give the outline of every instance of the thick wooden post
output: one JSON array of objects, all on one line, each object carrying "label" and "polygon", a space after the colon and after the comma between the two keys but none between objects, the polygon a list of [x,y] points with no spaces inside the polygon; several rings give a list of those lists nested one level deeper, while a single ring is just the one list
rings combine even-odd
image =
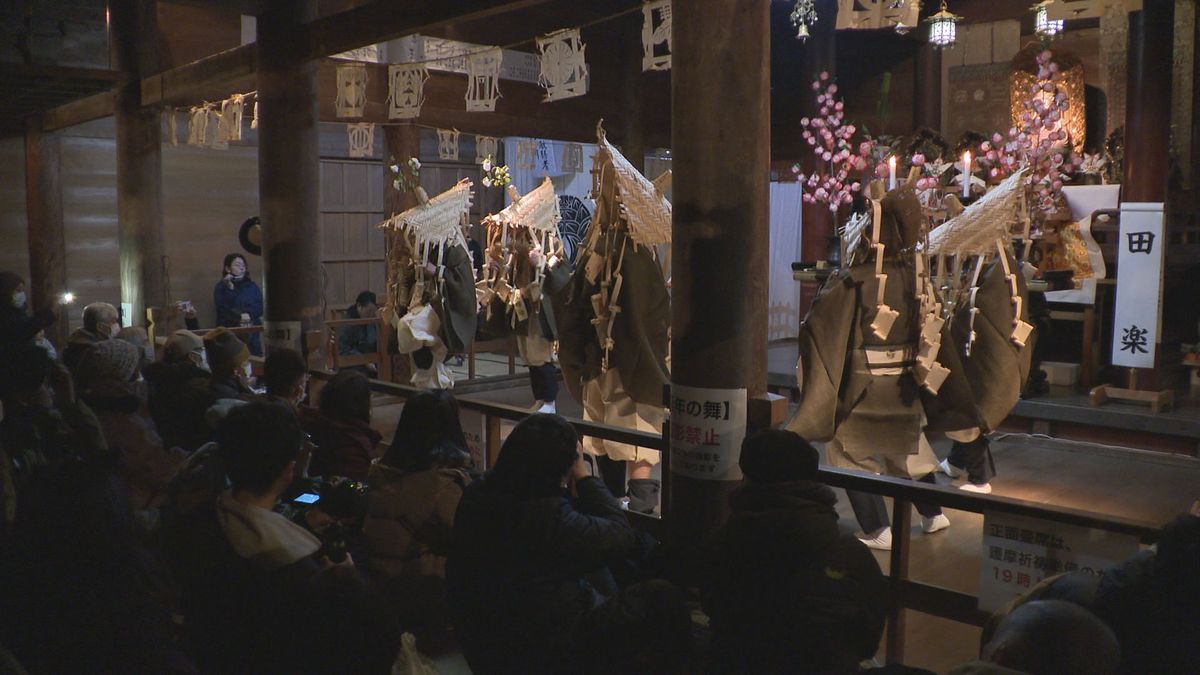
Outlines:
[{"label": "thick wooden post", "polygon": [[[672,124],[674,216],[673,220],[672,383],[697,388],[746,389],[750,400],[765,395],[768,293],[770,115],[769,0],[713,0],[702,3],[676,3],[673,25]],[[692,479],[671,470],[670,504],[672,540],[684,548],[723,522],[728,515],[728,494],[737,481]]]},{"label": "thick wooden post", "polygon": [[[412,125],[389,125],[384,127],[385,156],[388,160],[402,166],[411,158],[420,158],[420,138],[419,127]],[[385,184],[383,188],[385,196],[385,207],[390,215],[398,214],[417,205],[416,195],[410,191],[401,192],[394,189],[392,182],[393,177],[390,171],[385,171]],[[405,355],[394,355],[384,352],[381,367],[389,380],[405,384],[410,381],[412,373],[412,361]],[[393,330],[389,323],[379,329],[388,334],[388,340],[381,341],[381,345],[389,345]],[[394,243],[394,236],[388,231],[385,243],[389,253]],[[389,294],[393,285],[393,270],[389,264],[387,272]],[[394,300],[390,297],[387,300],[389,307]],[[475,377],[472,371],[470,377]]]},{"label": "thick wooden post", "polygon": [[[304,25],[316,17],[316,0],[300,0],[276,5],[274,9],[259,16],[257,23],[258,65],[257,69],[260,205],[264,245],[266,328],[268,346],[322,330],[319,207],[320,177],[316,63],[307,58],[308,37]],[[322,348],[322,339],[302,346],[308,355]]]},{"label": "thick wooden post", "polygon": [[1142,10],[1129,14],[1128,78],[1125,130],[1124,180],[1121,199],[1127,202],[1166,202],[1170,141],[1174,2],[1144,2]]},{"label": "thick wooden post", "polygon": [[621,60],[622,78],[622,108],[620,124],[621,145],[622,153],[634,168],[645,174],[645,138],[642,114],[642,85],[643,79],[641,33],[641,15],[635,15],[636,22],[627,22],[629,26],[628,30],[624,31],[626,48]]},{"label": "thick wooden post", "polygon": [[57,135],[42,133],[40,116],[28,119],[25,140],[26,201],[28,244],[30,263],[30,277],[28,285],[30,307],[36,312],[48,307],[55,309],[59,316],[55,326],[47,330],[47,335],[59,350],[65,349],[69,323],[66,306],[59,307],[59,298],[66,289],[65,242],[63,227],[60,170],[60,145]]},{"label": "thick wooden post", "polygon": [[121,74],[115,93],[115,113],[117,152],[117,195],[121,296],[121,303],[129,306],[133,313],[124,320],[134,325],[146,324],[145,308],[165,306],[167,299],[167,286],[163,257],[160,111],[155,107],[143,108],[141,102],[140,77],[158,72],[157,7],[155,0],[128,0],[111,4],[111,50],[114,66]]},{"label": "thick wooden post", "polygon": [[941,119],[942,71],[941,52],[925,41],[916,43],[915,52],[913,130],[924,127],[937,131],[941,129]]}]

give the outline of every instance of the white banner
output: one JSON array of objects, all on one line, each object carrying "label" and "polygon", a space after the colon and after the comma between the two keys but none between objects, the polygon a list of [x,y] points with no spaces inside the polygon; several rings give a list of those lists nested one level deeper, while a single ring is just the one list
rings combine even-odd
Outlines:
[{"label": "white banner", "polygon": [[672,384],[671,397],[671,438],[670,471],[678,475],[708,480],[740,480],[742,476],[738,463],[740,448],[746,432],[747,389],[718,389],[698,388]]},{"label": "white banner", "polygon": [[1081,571],[1098,575],[1107,568],[1125,561],[1139,550],[1137,537],[1008,514],[985,512],[984,519],[979,601],[979,609],[990,612],[996,611],[1046,578],[1065,572]]},{"label": "white banner", "polygon": [[[486,426],[483,414],[477,410],[460,410],[460,422],[468,448],[476,469],[482,471],[485,467],[484,460],[486,449]],[[490,458],[494,462],[496,458]]]},{"label": "white banner", "polygon": [[1102,251],[1091,233],[1092,225],[1091,219],[1093,212],[1099,209],[1113,209],[1118,208],[1120,185],[1090,185],[1086,186],[1067,186],[1063,188],[1063,195],[1075,223],[1066,227],[1071,231],[1062,233],[1064,247],[1069,245],[1068,238],[1078,237],[1086,248],[1087,261],[1091,268],[1091,276],[1080,277],[1078,269],[1075,276],[1076,289],[1046,292],[1046,300],[1052,302],[1094,305],[1098,279],[1106,278],[1107,272]]},{"label": "white banner", "polygon": [[1113,365],[1140,368],[1153,368],[1160,328],[1165,244],[1163,203],[1122,203],[1120,227],[1118,238],[1117,280],[1112,357]]}]

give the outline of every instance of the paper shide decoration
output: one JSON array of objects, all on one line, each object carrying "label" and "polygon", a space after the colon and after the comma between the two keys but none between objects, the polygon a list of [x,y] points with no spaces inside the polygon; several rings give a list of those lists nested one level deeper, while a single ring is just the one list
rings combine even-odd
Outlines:
[{"label": "paper shide decoration", "polygon": [[423,85],[429,77],[427,69],[423,65],[417,64],[389,65],[388,71],[389,81],[388,114],[389,119],[413,119],[418,117],[424,100]]},{"label": "paper shide decoration", "polygon": [[337,69],[337,97],[335,101],[336,114],[337,118],[361,117],[364,111],[366,99],[367,69],[361,64],[340,66]]},{"label": "paper shide decoration", "polygon": [[372,156],[374,147],[375,124],[368,123],[347,124],[348,155],[352,158],[366,158]]},{"label": "paper shide decoration", "polygon": [[459,159],[459,132],[455,130],[437,129],[439,160],[456,161]]},{"label": "paper shide decoration", "polygon": [[476,135],[475,140],[475,164],[484,164],[490,157],[494,157],[497,153],[498,142],[496,137]]},{"label": "paper shide decoration", "polygon": [[568,143],[564,145],[561,161],[560,168],[563,173],[568,172],[577,173],[583,171],[582,145],[575,143]]},{"label": "paper shide decoration", "polygon": [[643,52],[643,71],[656,70],[666,70],[671,68],[671,51],[672,11],[671,0],[659,0],[644,4],[642,8],[643,14],[642,40]]},{"label": "paper shide decoration", "polygon": [[244,106],[244,96],[239,93],[222,102],[218,128],[218,136],[220,141],[226,142],[242,140],[242,121]]},{"label": "paper shide decoration", "polygon": [[537,151],[537,142],[530,140],[522,140],[517,142],[517,153],[515,165],[518,170],[534,170]]},{"label": "paper shide decoration", "polygon": [[584,95],[588,89],[588,70],[584,57],[585,47],[580,38],[579,28],[557,31],[536,40],[540,55],[540,67],[539,84],[546,88],[545,101],[552,101]]},{"label": "paper shide decoration", "polygon": [[918,25],[920,4],[919,0],[839,0],[836,22],[836,29],[872,29],[893,28],[902,33]]},{"label": "paper shide decoration", "polygon": [[499,47],[467,54],[467,68],[468,86],[465,97],[467,111],[491,112],[495,110],[496,101],[500,97],[499,84],[500,69],[503,58],[502,51]]}]

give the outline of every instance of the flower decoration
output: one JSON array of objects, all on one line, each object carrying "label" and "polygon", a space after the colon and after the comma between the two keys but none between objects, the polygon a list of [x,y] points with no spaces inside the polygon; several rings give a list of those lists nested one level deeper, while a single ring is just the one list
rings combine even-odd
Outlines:
[{"label": "flower decoration", "polygon": [[838,85],[832,81],[828,72],[821,72],[812,84],[819,110],[819,116],[801,119],[803,139],[813,149],[816,168],[811,174],[804,174],[799,164],[793,166],[793,170],[805,187],[802,199],[809,204],[825,203],[835,213],[841,206],[850,204],[854,193],[860,191],[861,183],[850,179],[850,171],[865,171],[875,149],[875,143],[869,140],[854,146],[852,139],[857,131],[856,126],[845,122],[843,101],[837,99]]},{"label": "flower decoration", "polygon": [[509,170],[506,165],[499,165],[494,163],[492,158],[489,154],[482,163],[482,169],[484,173],[483,177],[481,181],[485,187],[503,187],[511,183],[511,178]]},{"label": "flower decoration", "polygon": [[410,158],[403,164],[397,162],[394,157],[389,156],[389,170],[392,175],[392,185],[397,191],[405,192],[414,190],[420,186],[420,173],[421,163],[416,157]]}]

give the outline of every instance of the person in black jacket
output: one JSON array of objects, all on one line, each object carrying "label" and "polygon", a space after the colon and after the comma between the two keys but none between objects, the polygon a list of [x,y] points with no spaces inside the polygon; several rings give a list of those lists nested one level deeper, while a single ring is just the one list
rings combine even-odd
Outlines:
[{"label": "person in black jacket", "polygon": [[887,608],[887,584],[870,550],[850,534],[839,532],[835,493],[827,486],[815,481],[819,453],[796,433],[769,429],[744,440],[739,463],[746,480],[731,495],[732,516],[711,541],[701,585],[703,607],[711,619],[713,673],[836,673],[857,671],[857,663],[874,655],[882,634]]},{"label": "person in black jacket", "polygon": [[38,333],[53,324],[57,318],[54,311],[48,308],[42,310],[31,316],[28,310],[29,304],[24,279],[15,273],[7,272],[0,272],[0,348],[34,341]]},{"label": "person in black jacket", "polygon": [[572,673],[573,631],[589,613],[603,605],[617,590],[607,569],[637,556],[645,549],[642,537],[630,526],[620,505],[599,479],[590,476],[580,454],[578,438],[572,426],[557,415],[535,414],[520,422],[505,441],[496,466],[488,475],[467,487],[457,509],[452,547],[447,564],[448,599],[462,647],[472,671],[480,675],[499,673]]}]

